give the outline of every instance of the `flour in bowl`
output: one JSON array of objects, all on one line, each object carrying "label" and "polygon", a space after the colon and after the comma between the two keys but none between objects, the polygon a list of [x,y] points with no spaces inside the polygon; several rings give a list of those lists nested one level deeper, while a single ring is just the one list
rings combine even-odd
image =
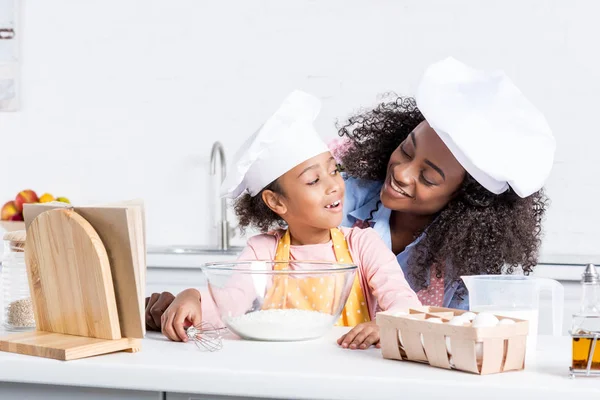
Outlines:
[{"label": "flour in bowl", "polygon": [[227,318],[225,322],[231,331],[246,339],[276,341],[288,341],[314,339],[320,337],[332,327],[335,322],[333,315],[314,311],[295,309],[272,309],[258,311],[239,316]]}]

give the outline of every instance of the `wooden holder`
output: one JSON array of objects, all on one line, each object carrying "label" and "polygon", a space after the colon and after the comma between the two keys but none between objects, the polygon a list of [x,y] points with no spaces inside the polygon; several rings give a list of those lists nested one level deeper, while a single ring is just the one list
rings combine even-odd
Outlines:
[{"label": "wooden holder", "polygon": [[16,333],[0,338],[0,351],[54,359],[64,361],[72,360],[116,352],[120,351],[137,352],[141,349],[140,339],[135,339],[125,338],[112,340],[91,338],[87,337],[40,331],[29,331],[31,332]]},{"label": "wooden holder", "polygon": [[[384,312],[378,313],[376,318],[380,331],[382,354],[384,358],[389,359],[426,363],[432,366],[447,369],[453,369],[483,375],[524,369],[527,336],[529,328],[528,321],[511,318],[517,323],[510,325],[498,325],[494,327],[476,328],[469,326],[455,326],[446,324],[452,317],[462,314],[466,311],[437,307],[424,307],[417,309],[407,309],[407,316]],[[441,324],[427,321],[431,317],[440,318],[445,322]],[[450,344],[452,355],[447,352],[447,338]],[[500,320],[506,317],[497,316]]]},{"label": "wooden holder", "polygon": [[25,255],[30,290],[37,331],[10,334],[0,339],[0,351],[50,358],[65,361],[121,351],[136,352],[140,350],[145,330],[143,315],[143,291],[145,276],[145,239],[142,203],[135,202],[122,205],[74,209],[70,207],[38,205],[25,208],[25,220],[27,227]]}]

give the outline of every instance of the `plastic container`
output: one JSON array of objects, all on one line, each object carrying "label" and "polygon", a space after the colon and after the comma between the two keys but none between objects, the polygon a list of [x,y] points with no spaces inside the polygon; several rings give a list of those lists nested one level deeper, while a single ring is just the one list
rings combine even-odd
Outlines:
[{"label": "plastic container", "polygon": [[470,310],[474,312],[490,312],[496,315],[530,321],[530,333],[528,339],[528,354],[535,354],[537,342],[539,314],[539,300],[541,291],[550,291],[552,295],[552,320],[553,336],[562,336],[564,293],[564,288],[559,282],[551,279],[513,275],[475,275],[473,276],[462,276],[469,293],[469,302]]},{"label": "plastic container", "polygon": [[3,324],[5,329],[11,331],[23,331],[35,329],[35,321],[24,255],[26,234],[24,230],[5,233],[4,238],[4,252],[2,260],[1,287],[3,314]]}]

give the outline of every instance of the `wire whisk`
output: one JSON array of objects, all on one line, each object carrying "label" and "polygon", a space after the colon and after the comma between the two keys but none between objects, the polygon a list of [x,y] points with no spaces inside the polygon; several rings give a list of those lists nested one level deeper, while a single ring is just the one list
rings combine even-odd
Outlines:
[{"label": "wire whisk", "polygon": [[189,339],[195,342],[196,346],[201,350],[212,352],[222,349],[223,343],[222,333],[228,329],[226,328],[217,328],[211,324],[204,321],[197,325],[188,327],[186,332]]}]

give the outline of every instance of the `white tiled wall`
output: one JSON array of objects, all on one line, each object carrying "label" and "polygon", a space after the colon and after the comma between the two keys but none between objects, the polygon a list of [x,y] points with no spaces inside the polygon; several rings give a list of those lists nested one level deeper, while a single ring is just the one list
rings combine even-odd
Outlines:
[{"label": "white tiled wall", "polygon": [[450,54],[481,67],[503,68],[546,114],[559,140],[555,169],[547,187],[554,203],[548,217],[545,253],[598,254],[600,214],[593,212],[600,190],[596,159],[600,141],[596,126],[600,76],[598,44],[600,3],[589,0],[561,0],[546,2],[456,0],[452,1],[388,0],[279,1],[113,0],[94,2],[27,0],[22,3],[21,59],[22,63],[22,110],[13,114],[0,114],[0,202],[7,200],[23,187],[66,196],[79,204],[142,197],[147,201],[149,244],[216,243],[215,181],[208,176],[208,155],[213,140],[222,140],[230,158],[241,139],[251,133],[291,89],[300,88],[315,93],[324,99],[324,110],[316,124],[326,137],[335,135],[334,122],[363,106],[371,106],[382,92],[411,93],[425,65]]}]

